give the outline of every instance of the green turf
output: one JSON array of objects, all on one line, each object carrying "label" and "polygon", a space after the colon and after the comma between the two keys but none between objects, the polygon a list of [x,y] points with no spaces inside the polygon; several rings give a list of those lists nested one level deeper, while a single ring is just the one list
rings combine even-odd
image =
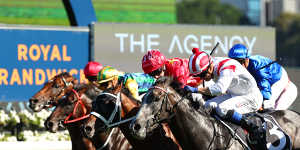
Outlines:
[{"label": "green turf", "polygon": [[[175,0],[150,0],[152,1],[144,0],[93,0],[93,2],[96,13],[97,18],[99,22],[117,22],[140,23],[166,23],[171,24],[176,23],[175,4]],[[64,8],[63,4],[61,0],[0,0],[0,23],[17,24],[27,24],[50,25],[69,25],[67,15]]]}]

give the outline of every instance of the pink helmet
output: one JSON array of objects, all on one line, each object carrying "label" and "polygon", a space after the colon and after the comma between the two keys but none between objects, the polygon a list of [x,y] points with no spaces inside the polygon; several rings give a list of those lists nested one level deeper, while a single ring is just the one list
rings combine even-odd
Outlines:
[{"label": "pink helmet", "polygon": [[148,73],[152,73],[151,72],[156,70],[163,66],[165,64],[166,60],[165,56],[157,50],[151,50],[147,52],[148,53],[144,55],[142,61],[142,67],[144,72],[148,74]]},{"label": "pink helmet", "polygon": [[84,71],[85,77],[90,76],[97,76],[99,71],[103,68],[102,64],[101,64],[97,62],[92,61],[88,62],[84,69]]},{"label": "pink helmet", "polygon": [[210,64],[211,58],[207,53],[203,51],[199,51],[199,49],[197,48],[193,48],[192,53],[193,51],[193,55],[190,56],[189,61],[189,70],[191,75],[194,75],[199,74],[206,70]]}]

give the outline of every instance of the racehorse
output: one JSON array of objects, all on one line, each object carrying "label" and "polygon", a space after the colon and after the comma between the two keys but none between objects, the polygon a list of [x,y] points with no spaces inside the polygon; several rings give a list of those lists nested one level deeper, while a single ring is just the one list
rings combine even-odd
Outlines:
[{"label": "racehorse", "polygon": [[[238,141],[233,139],[234,135],[230,134],[229,130],[227,129],[203,109],[204,100],[199,103],[191,100],[191,93],[187,93],[184,89],[181,89],[181,85],[166,77],[163,77],[158,79],[153,87],[145,96],[141,107],[135,120],[133,120],[131,126],[134,134],[140,138],[145,138],[162,122],[168,122],[174,135],[179,141],[183,149],[195,149],[199,150],[210,149],[251,149],[248,147],[243,147]],[[291,137],[293,144],[293,149],[300,149],[300,115],[295,112],[286,110],[270,113],[277,121],[286,133]]]},{"label": "racehorse", "polygon": [[85,122],[84,129],[85,134],[90,137],[99,132],[103,132],[110,129],[118,126],[124,134],[133,147],[134,149],[141,150],[167,149],[173,150],[182,149],[175,141],[177,141],[169,137],[175,138],[171,134],[169,129],[165,127],[162,128],[166,129],[158,128],[153,135],[149,138],[142,140],[137,139],[132,136],[129,126],[130,122],[135,116],[138,109],[139,109],[140,103],[132,97],[129,93],[128,89],[122,87],[122,83],[120,83],[117,88],[113,89],[108,89],[99,95],[96,100],[93,104],[92,112],[90,118]]},{"label": "racehorse", "polygon": [[44,84],[43,88],[41,89],[29,99],[29,106],[34,112],[38,112],[45,108],[49,108],[58,103],[58,100],[62,98],[65,94],[73,89],[76,84],[78,84],[78,80],[67,72],[63,72],[55,76],[50,80]]},{"label": "racehorse", "polygon": [[72,150],[94,150],[97,148],[98,150],[102,149],[113,150],[127,150],[132,148],[131,146],[120,130],[116,129],[111,130],[104,132],[99,133],[91,138],[85,137],[80,130],[81,126],[84,121],[89,115],[91,110],[92,104],[92,100],[95,99],[99,92],[94,86],[85,84],[77,85],[72,91],[67,93],[65,98],[60,100],[57,105],[55,109],[52,113],[47,119],[45,123],[45,127],[52,132],[56,132],[60,126],[64,126],[68,129],[72,142]]},{"label": "racehorse", "polygon": [[[47,82],[44,85],[30,100],[30,107],[33,111],[37,112],[42,110],[42,109],[51,107],[57,105],[61,101],[60,105],[69,103],[63,102],[67,100],[62,100],[66,94],[72,91],[74,87],[78,85],[78,80],[68,73],[64,72],[57,75]],[[81,134],[80,129],[80,122],[69,124],[66,125],[70,135],[72,144],[72,149],[75,150],[80,149],[84,149],[89,146],[90,150],[96,149],[95,147],[90,139],[86,138]],[[123,135],[119,136],[121,134],[119,130],[114,130],[111,134],[105,133],[99,133],[99,139],[94,143],[96,146],[101,145],[101,141],[105,141],[108,136],[111,135],[111,139],[115,139],[118,141],[124,142],[124,146],[129,142],[124,141]],[[57,117],[57,123],[53,120],[50,124],[45,122],[45,126],[49,128],[51,132],[57,132],[58,126],[62,126],[64,118],[59,121],[60,117],[57,112],[51,114]],[[113,147],[121,147],[116,144],[112,147],[110,147],[111,143],[111,140],[109,140],[108,149],[114,149]],[[89,96],[93,95],[94,97],[89,99],[94,99],[100,91],[94,93]],[[91,105],[86,105],[88,114],[90,110]],[[64,105],[70,107],[72,111],[73,109],[72,105]],[[49,117],[47,121],[52,121]],[[55,111],[59,111],[59,108],[55,110]],[[65,110],[69,110],[66,107]],[[93,90],[98,90],[94,88]],[[71,116],[74,117],[76,116]]]}]

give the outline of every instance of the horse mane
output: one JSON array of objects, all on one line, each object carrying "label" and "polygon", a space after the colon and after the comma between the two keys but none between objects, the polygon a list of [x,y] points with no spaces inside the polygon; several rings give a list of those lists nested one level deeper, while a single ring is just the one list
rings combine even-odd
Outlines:
[{"label": "horse mane", "polygon": [[[60,77],[66,77],[64,76],[68,77],[72,77],[73,76],[69,73],[67,72],[63,72],[58,74],[52,79]],[[74,78],[76,79],[75,76]]]},{"label": "horse mane", "polygon": [[102,91],[93,85],[91,84],[86,84],[82,83],[84,84],[77,84],[74,86],[74,90],[79,92],[80,91],[84,90],[83,93],[88,97],[94,101],[101,92]]},{"label": "horse mane", "polygon": [[199,102],[194,101],[192,96],[192,92],[188,91],[183,88],[183,84],[171,77],[161,77],[155,82],[154,86],[159,86],[157,85],[163,86],[161,85],[165,86],[169,86],[175,90],[180,96],[185,98],[189,100],[190,103],[189,104],[199,112],[203,112],[202,111],[200,108],[199,110],[200,106]]},{"label": "horse mane", "polygon": [[[121,92],[125,95],[130,99],[133,100],[138,104],[140,104],[140,101],[134,98],[132,94],[130,93],[129,89],[124,86],[123,83],[124,85],[123,80],[124,82],[123,78],[121,78],[119,79],[117,84],[120,86],[122,86]],[[116,89],[110,88],[108,89],[107,89],[103,92],[114,93],[114,90]]]},{"label": "horse mane", "polygon": [[185,97],[191,100],[192,98],[192,93],[188,91],[183,88],[183,84],[180,82],[171,77],[166,76],[162,76],[164,77],[160,77],[155,83],[154,86],[163,85],[168,85],[174,89],[180,96]]}]

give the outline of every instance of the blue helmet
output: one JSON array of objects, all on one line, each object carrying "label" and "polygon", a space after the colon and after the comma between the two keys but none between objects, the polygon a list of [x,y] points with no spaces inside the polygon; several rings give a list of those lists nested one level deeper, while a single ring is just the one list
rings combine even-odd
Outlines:
[{"label": "blue helmet", "polygon": [[235,44],[229,51],[228,56],[229,58],[238,59],[242,59],[249,58],[248,49],[242,44]]}]

